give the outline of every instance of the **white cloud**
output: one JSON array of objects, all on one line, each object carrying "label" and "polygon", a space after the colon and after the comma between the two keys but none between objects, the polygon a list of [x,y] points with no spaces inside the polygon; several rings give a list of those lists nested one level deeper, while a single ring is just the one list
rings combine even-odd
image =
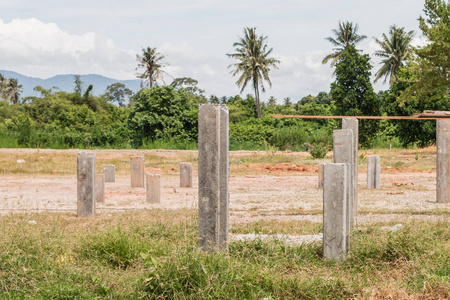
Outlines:
[{"label": "white cloud", "polygon": [[412,45],[415,47],[421,47],[425,46],[431,42],[424,36],[419,36],[421,37],[414,37],[412,41]]},{"label": "white cloud", "polygon": [[108,76],[115,74],[114,78],[120,79],[132,77],[133,69],[123,67],[135,63],[135,55],[134,51],[120,49],[114,46],[112,40],[96,33],[90,32],[79,35],[69,33],[62,30],[54,23],[44,23],[36,19],[15,19],[8,23],[3,22],[0,18],[0,64],[3,69],[8,69],[31,76],[44,77],[70,73],[81,74],[95,73]]},{"label": "white cloud", "polygon": [[280,103],[284,97],[291,97],[293,102],[300,100],[301,98],[310,94],[315,95],[320,91],[328,91],[331,83],[333,79],[332,74],[333,70],[328,64],[324,66],[321,62],[328,52],[319,50],[318,52],[306,52],[295,55],[283,56],[279,57],[281,62],[278,70],[273,71],[271,78],[273,89],[267,89],[264,98],[268,98],[273,94]]}]

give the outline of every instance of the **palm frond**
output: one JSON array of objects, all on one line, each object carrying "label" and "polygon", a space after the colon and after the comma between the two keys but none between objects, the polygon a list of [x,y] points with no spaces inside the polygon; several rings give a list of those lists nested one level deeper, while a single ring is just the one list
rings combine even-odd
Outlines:
[{"label": "palm frond", "polygon": [[334,37],[328,37],[325,39],[333,44],[336,48],[333,49],[335,52],[328,55],[322,60],[322,64],[326,64],[327,62],[331,60],[331,68],[337,63],[341,53],[349,46],[354,46],[361,41],[367,37],[364,35],[358,35],[358,24],[351,22],[347,21],[345,22],[339,22],[338,29],[332,29],[332,33],[334,34]]},{"label": "palm frond", "polygon": [[143,80],[141,87],[148,85],[150,88],[157,84],[157,81],[160,80],[165,84],[163,78],[163,74],[168,74],[162,69],[169,64],[160,62],[166,57],[158,52],[156,48],[147,47],[146,49],[142,49],[142,55],[137,54],[136,58],[138,62],[138,67],[135,69],[141,68],[145,69],[143,73],[138,73],[137,76],[138,78]]},{"label": "palm frond", "polygon": [[274,58],[269,57],[273,49],[268,47],[266,43],[267,39],[267,36],[258,36],[256,33],[256,28],[244,28],[244,37],[239,37],[239,41],[233,44],[235,53],[227,54],[228,57],[238,60],[238,62],[231,64],[227,67],[233,69],[229,72],[234,76],[240,75],[236,83],[240,89],[241,94],[251,81],[255,92],[255,98],[257,106],[258,117],[260,117],[259,86],[264,93],[265,91],[264,82],[267,82],[271,86],[272,84],[269,77],[270,68],[277,69],[280,61]]},{"label": "palm frond", "polygon": [[390,85],[394,84],[396,80],[396,75],[399,69],[411,58],[413,50],[411,43],[414,33],[414,31],[406,32],[403,27],[399,28],[392,24],[389,31],[389,35],[383,34],[381,39],[375,39],[375,41],[381,49],[375,52],[376,56],[385,58],[381,62],[382,65],[375,75],[375,83],[382,77],[384,77],[384,83],[389,78]]}]

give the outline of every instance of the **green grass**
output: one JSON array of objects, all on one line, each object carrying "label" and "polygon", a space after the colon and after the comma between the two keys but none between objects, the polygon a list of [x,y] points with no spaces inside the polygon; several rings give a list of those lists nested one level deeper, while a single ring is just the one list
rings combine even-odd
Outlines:
[{"label": "green grass", "polygon": [[[402,149],[403,147],[398,137],[390,137],[386,135],[378,135],[371,141],[370,146],[371,149],[391,149],[389,148],[396,149]],[[392,147],[390,143],[390,142],[392,141]]]},{"label": "green grass", "polygon": [[[39,214],[3,216],[0,220],[0,298],[5,299],[261,299],[357,299],[405,298],[444,299],[450,297],[450,222],[411,222],[397,232],[388,232],[381,229],[384,223],[361,227],[352,234],[352,249],[345,262],[328,262],[321,257],[321,243],[306,245],[287,245],[280,241],[264,242],[260,240],[241,242],[231,242],[229,252],[207,254],[197,248],[197,220],[194,210],[168,211],[149,211],[115,214],[107,216],[100,215],[95,218],[77,218],[70,214]],[[269,221],[245,224],[232,224],[232,233],[261,233],[312,234],[321,231],[321,225],[296,221]],[[32,219],[38,224],[30,224]]]},{"label": "green grass", "polygon": [[229,150],[232,151],[244,150],[251,151],[260,151],[265,150],[265,146],[262,144],[258,142],[252,141],[238,141],[231,139],[230,138],[229,145]]},{"label": "green grass", "polygon": [[0,147],[3,148],[17,148],[19,147],[17,138],[12,137],[12,136],[7,134],[1,133],[0,136]]}]

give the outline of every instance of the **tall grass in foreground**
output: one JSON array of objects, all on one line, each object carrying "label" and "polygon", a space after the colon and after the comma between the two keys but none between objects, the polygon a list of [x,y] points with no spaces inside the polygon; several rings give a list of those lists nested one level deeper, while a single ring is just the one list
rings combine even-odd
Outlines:
[{"label": "tall grass in foreground", "polygon": [[[388,232],[381,229],[382,223],[361,228],[353,234],[351,254],[345,262],[327,262],[321,258],[321,244],[303,245],[287,245],[280,241],[264,242],[257,240],[250,242],[232,242],[228,253],[207,254],[197,250],[197,219],[193,211],[184,210],[175,212],[157,211],[125,213],[81,219],[69,214],[14,215],[0,218],[0,299],[30,298],[37,299],[216,299],[365,299],[404,298],[417,299],[445,299],[450,297],[450,224],[447,220],[426,223],[416,222],[408,224],[399,232]],[[321,228],[304,221],[281,221],[233,225],[233,233],[248,233],[252,227],[256,232],[296,234],[302,227],[301,234],[315,234]]]}]

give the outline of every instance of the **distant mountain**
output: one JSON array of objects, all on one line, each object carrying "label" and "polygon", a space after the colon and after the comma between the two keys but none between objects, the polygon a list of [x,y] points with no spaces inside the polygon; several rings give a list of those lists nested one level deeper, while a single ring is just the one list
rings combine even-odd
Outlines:
[{"label": "distant mountain", "polygon": [[[59,75],[46,79],[42,79],[34,77],[29,77],[12,71],[0,70],[0,74],[2,74],[7,78],[15,78],[23,88],[21,95],[22,98],[29,96],[40,96],[40,93],[33,90],[35,86],[40,86],[46,89],[54,88],[55,87],[62,91],[70,92],[74,92],[74,74],[63,75]],[[121,83],[134,92],[134,93],[140,90],[140,80],[137,79],[133,80],[118,80],[94,74],[87,75],[79,75],[82,81],[85,89],[91,84],[93,85],[92,94],[98,96],[105,93],[108,86],[114,83]]]}]

